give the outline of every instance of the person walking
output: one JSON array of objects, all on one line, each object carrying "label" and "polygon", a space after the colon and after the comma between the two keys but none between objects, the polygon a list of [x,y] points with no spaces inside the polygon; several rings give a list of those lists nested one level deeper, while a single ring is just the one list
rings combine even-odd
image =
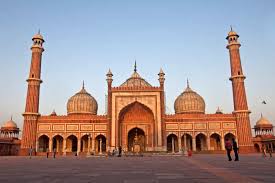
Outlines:
[{"label": "person walking", "polygon": [[54,148],[53,151],[53,158],[57,157],[56,156],[56,148]]},{"label": "person walking", "polygon": [[261,147],[262,155],[265,159],[266,155],[266,147],[263,143]]},{"label": "person walking", "polygon": [[225,146],[226,152],[227,150],[228,161],[232,161],[231,154],[232,149],[232,145],[230,141],[228,140],[230,139],[226,139]]},{"label": "person walking", "polygon": [[32,145],[29,149],[29,156],[30,160],[32,156],[32,150],[33,152]]},{"label": "person walking", "polygon": [[270,145],[268,147],[268,152],[271,159],[272,156],[272,149]]},{"label": "person walking", "polygon": [[46,156],[48,159],[49,155],[49,148],[47,148],[46,151]]},{"label": "person walking", "polygon": [[232,139],[233,149],[235,157],[235,161],[239,161],[239,157],[238,152],[239,148],[238,148],[236,140],[233,138]]}]

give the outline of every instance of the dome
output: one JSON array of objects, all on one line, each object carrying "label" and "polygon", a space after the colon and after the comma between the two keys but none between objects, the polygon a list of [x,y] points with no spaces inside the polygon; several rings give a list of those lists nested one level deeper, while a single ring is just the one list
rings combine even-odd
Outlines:
[{"label": "dome", "polygon": [[145,87],[143,86],[147,87],[151,87],[151,85],[137,73],[136,64],[136,63],[135,61],[134,71],[130,78],[126,80],[123,84],[119,85],[122,87]]},{"label": "dome", "polygon": [[239,37],[239,36],[234,30],[233,32],[232,26],[230,31],[231,32],[229,32],[227,37],[225,38],[227,39],[232,36],[236,36]]},{"label": "dome", "polygon": [[44,40],[42,35],[40,34],[40,30],[38,33],[33,36],[32,40],[37,39]]},{"label": "dome", "polygon": [[270,127],[274,126],[270,123],[272,122],[270,122],[265,118],[264,118],[262,114],[261,117],[256,123],[256,126],[272,126]]},{"label": "dome", "polygon": [[175,112],[176,114],[195,113],[205,113],[205,103],[203,98],[189,87],[189,84],[187,80],[187,87],[184,92],[179,95],[175,101],[174,106]]},{"label": "dome", "polygon": [[97,102],[94,97],[89,94],[85,89],[83,83],[83,85],[82,89],[68,100],[67,105],[67,113],[70,114],[91,114],[96,115],[97,113],[98,106]]},{"label": "dome", "polygon": [[12,120],[12,117],[9,121],[5,122],[3,126],[1,127],[8,128],[17,128],[17,124]]}]

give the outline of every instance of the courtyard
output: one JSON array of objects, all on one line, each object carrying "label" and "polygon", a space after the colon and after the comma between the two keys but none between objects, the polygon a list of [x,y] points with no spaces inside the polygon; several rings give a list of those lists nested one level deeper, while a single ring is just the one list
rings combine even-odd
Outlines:
[{"label": "courtyard", "polygon": [[80,157],[72,156],[52,158],[48,158],[40,156],[30,158],[13,156],[0,157],[0,182],[4,183],[11,182],[49,182],[53,183],[60,182],[75,182],[79,183],[98,182],[108,182],[135,183],[139,182],[143,183],[152,182],[166,183],[175,182],[247,182],[251,183],[256,182],[275,182],[275,159],[268,157],[264,159],[258,154],[244,155],[240,155],[240,162],[232,162],[227,161],[226,155],[220,154],[211,155],[207,154],[196,154],[192,157],[174,156],[161,156],[139,157]]}]

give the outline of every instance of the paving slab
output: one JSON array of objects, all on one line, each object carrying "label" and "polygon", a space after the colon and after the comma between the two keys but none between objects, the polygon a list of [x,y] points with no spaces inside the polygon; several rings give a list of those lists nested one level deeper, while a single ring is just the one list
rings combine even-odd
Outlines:
[{"label": "paving slab", "polygon": [[159,183],[190,182],[219,182],[247,182],[251,183],[258,182],[275,182],[275,158],[262,158],[259,154],[247,155],[240,155],[240,161],[236,162],[227,160],[225,155],[202,154],[196,154],[192,157],[174,156],[131,157],[114,157],[110,158],[102,157],[73,157],[75,156],[57,157],[56,159],[43,157],[33,157],[30,159],[27,157],[0,157],[0,182],[10,183],[17,182],[21,182],[25,183],[29,182],[50,183],[69,182],[86,183],[92,182],[133,183],[140,183],[154,182]]}]

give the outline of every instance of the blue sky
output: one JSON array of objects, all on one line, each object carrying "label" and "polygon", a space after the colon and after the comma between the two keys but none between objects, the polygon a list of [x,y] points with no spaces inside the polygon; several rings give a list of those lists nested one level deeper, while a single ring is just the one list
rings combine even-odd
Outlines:
[{"label": "blue sky", "polygon": [[[105,74],[110,67],[114,75],[114,86],[121,84],[130,76],[133,71],[134,60],[137,59],[138,73],[153,85],[158,85],[158,73],[161,67],[167,75],[165,84],[166,92],[167,113],[174,113],[173,105],[175,98],[186,88],[186,79],[189,78],[191,88],[201,95],[205,100],[207,113],[214,113],[219,105],[225,113],[231,113],[233,109],[232,88],[229,80],[230,72],[229,57],[225,39],[231,24],[240,36],[242,66],[247,78],[245,82],[251,116],[251,122],[253,126],[262,113],[271,121],[275,122],[275,96],[274,92],[275,44],[275,1],[270,0],[224,1],[220,0],[214,1],[150,1],[144,0],[132,1],[23,1],[2,1],[0,8],[0,23],[1,27],[0,42],[0,83],[1,89],[0,102],[0,125],[9,119],[11,114],[21,129],[23,121],[22,114],[24,110],[27,86],[26,80],[28,75],[31,57],[30,49],[32,36],[40,29],[45,40],[42,64],[42,79],[40,103],[40,113],[45,115],[50,114],[54,108],[58,114],[66,114],[66,101],[81,88],[82,80],[85,80],[86,89],[97,99],[99,106],[98,114],[103,114],[105,110],[105,96],[107,89]],[[266,105],[261,104],[262,99],[266,101]]]}]

